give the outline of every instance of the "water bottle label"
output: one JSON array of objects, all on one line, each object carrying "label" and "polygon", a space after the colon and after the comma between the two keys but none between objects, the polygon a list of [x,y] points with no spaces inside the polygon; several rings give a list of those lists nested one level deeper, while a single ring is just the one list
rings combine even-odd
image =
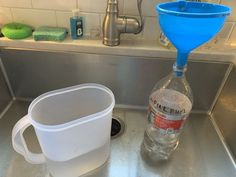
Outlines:
[{"label": "water bottle label", "polygon": [[165,130],[166,133],[168,134],[175,133],[179,132],[180,129],[182,129],[184,122],[186,119],[186,117],[182,117],[182,119],[178,120],[169,120],[167,117],[159,115],[156,115],[155,120],[154,118],[154,123],[155,127]]},{"label": "water bottle label", "polygon": [[148,111],[148,115],[150,122],[154,124],[154,126],[163,130],[162,132],[169,133],[167,134],[175,133],[179,132],[180,129],[182,129],[184,123],[192,107],[192,103],[191,102],[187,96],[181,93],[174,90],[166,89],[161,89],[152,93],[150,97],[150,103]]}]

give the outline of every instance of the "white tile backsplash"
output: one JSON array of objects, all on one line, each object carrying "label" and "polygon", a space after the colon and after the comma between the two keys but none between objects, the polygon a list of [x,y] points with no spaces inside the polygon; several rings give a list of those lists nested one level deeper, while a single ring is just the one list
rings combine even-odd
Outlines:
[{"label": "white tile backsplash", "polygon": [[[107,2],[109,0],[77,0],[78,2],[78,7],[81,11],[85,12],[100,13],[104,13],[106,12]],[[118,1],[119,9],[119,13],[121,14],[123,13],[124,1],[125,0],[120,0]]]},{"label": "white tile backsplash", "polygon": [[31,0],[0,0],[0,6],[7,7],[18,7],[25,8],[29,8],[33,7],[31,5]]},{"label": "white tile backsplash", "polygon": [[0,26],[1,26],[6,23],[12,22],[12,17],[10,8],[0,7]]},{"label": "white tile backsplash", "polygon": [[56,11],[57,26],[59,27],[63,27],[68,29],[69,32],[70,30],[70,17],[72,16],[72,12],[68,12]]},{"label": "white tile backsplash", "polygon": [[78,7],[81,11],[86,12],[100,13],[105,12],[106,6],[107,4],[107,0],[78,0]]},{"label": "white tile backsplash", "polygon": [[[13,21],[28,24],[34,27],[43,26],[41,25],[64,27],[69,31],[70,25],[69,19],[72,15],[71,10],[78,8],[81,10],[81,14],[84,18],[84,25],[85,35],[90,35],[95,32],[99,31],[101,32],[104,15],[106,11],[107,1],[109,0],[0,0],[0,25]],[[155,8],[158,3],[170,1],[172,0],[143,0],[142,4],[142,8],[143,14],[145,18],[145,25],[144,29],[141,34],[137,35],[127,34],[122,34],[122,38],[132,39],[158,40],[160,31],[159,26],[156,20],[156,16],[157,16]],[[236,28],[233,29],[233,26],[236,21],[236,4],[235,0],[201,0],[205,2],[219,3],[231,6],[233,12],[232,13],[227,22],[219,34],[218,33],[217,39],[223,41],[227,40],[236,42]],[[137,0],[118,0],[119,6],[119,15],[134,16],[138,17]],[[230,35],[231,31],[233,33]]]},{"label": "white tile backsplash", "polygon": [[32,4],[33,8],[43,9],[47,9],[64,10],[71,10],[76,9],[76,0],[32,0]]},{"label": "white tile backsplash", "polygon": [[[125,15],[137,15],[138,13],[138,12],[137,8],[134,8],[134,2],[135,4],[136,0],[127,0],[129,1],[125,0],[124,3],[124,11],[123,11]],[[135,7],[137,7],[136,5]]]},{"label": "white tile backsplash", "polygon": [[[169,0],[143,0],[142,5],[142,11],[144,16],[150,16],[155,17],[156,15],[156,5],[162,2],[166,2]],[[125,0],[124,3],[124,14],[133,15],[138,15],[137,4],[137,0]]]},{"label": "white tile backsplash", "polygon": [[13,21],[15,22],[19,22],[24,23],[30,25],[34,27],[45,26],[56,26],[56,16],[54,11],[43,10],[27,9],[22,9],[14,8],[12,9]]},{"label": "white tile backsplash", "polygon": [[91,13],[81,13],[82,18],[83,16],[84,22],[83,20],[84,26],[84,35],[90,36],[90,32],[91,33],[94,31],[92,30],[98,29],[99,31],[100,27],[100,16],[99,14]]},{"label": "white tile backsplash", "polygon": [[143,34],[144,39],[147,40],[154,40],[159,41],[160,32],[160,28],[156,18],[154,17],[146,17],[145,20],[145,24]]},{"label": "white tile backsplash", "polygon": [[[85,12],[100,13],[104,13],[106,12],[107,2],[109,0],[77,0],[78,2],[78,8],[82,10],[81,11]],[[119,13],[121,14],[123,13],[124,1],[125,0],[119,0],[118,3],[119,9]]]}]

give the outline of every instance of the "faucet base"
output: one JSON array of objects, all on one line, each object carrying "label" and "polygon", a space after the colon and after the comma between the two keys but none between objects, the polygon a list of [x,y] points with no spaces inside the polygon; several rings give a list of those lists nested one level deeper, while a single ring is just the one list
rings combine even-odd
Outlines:
[{"label": "faucet base", "polygon": [[103,44],[109,46],[118,46],[120,44],[120,40],[116,39],[118,40],[113,40],[103,39]]}]

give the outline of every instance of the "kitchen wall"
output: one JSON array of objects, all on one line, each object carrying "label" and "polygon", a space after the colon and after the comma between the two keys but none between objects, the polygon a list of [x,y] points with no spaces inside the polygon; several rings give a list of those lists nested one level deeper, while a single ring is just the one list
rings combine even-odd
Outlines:
[{"label": "kitchen wall", "polygon": [[[106,7],[107,0],[0,0],[0,25],[10,22],[19,22],[28,24],[34,27],[37,27],[43,25],[63,27],[69,28],[69,18],[72,14],[70,10],[78,8],[81,10],[81,14],[85,19],[85,30],[86,35],[90,36],[95,35],[100,32]],[[144,30],[141,34],[137,35],[123,35],[123,37],[130,38],[150,40],[157,40],[159,35],[159,27],[156,21],[155,5],[160,2],[167,1],[169,0],[143,0],[143,4],[142,8],[145,19],[145,26]],[[218,35],[218,39],[222,42],[236,42],[236,11],[234,11],[228,20],[220,34]],[[136,0],[119,0],[119,7],[121,15],[138,16]],[[236,7],[236,3],[232,0],[207,0],[216,3],[220,3],[225,4],[231,6],[234,10]]]}]

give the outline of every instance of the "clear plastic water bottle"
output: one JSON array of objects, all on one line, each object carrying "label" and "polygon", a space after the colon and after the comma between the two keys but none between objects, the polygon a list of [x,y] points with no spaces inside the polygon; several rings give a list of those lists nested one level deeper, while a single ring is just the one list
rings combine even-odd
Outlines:
[{"label": "clear plastic water bottle", "polygon": [[147,126],[144,134],[144,138],[141,147],[141,154],[153,161],[165,160],[169,158],[169,157],[176,148],[178,146],[179,136],[183,128],[185,122],[192,108],[193,100],[192,92],[190,87],[185,77],[186,66],[184,67],[177,67],[175,64],[173,67],[173,72],[166,77],[161,80],[155,85],[149,98],[149,102],[148,117],[149,122]]}]

